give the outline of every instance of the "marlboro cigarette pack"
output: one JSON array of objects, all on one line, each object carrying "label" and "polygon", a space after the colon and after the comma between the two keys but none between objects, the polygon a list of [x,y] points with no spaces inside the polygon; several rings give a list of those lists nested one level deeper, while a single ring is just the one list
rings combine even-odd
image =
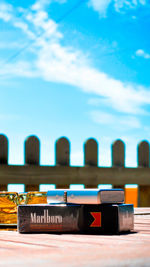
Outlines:
[{"label": "marlboro cigarette pack", "polygon": [[18,206],[18,230],[20,233],[41,232],[62,233],[66,232],[77,233],[102,234],[117,234],[124,231],[129,231],[133,229],[133,205],[121,204],[69,204],[58,204],[26,205],[22,205]]}]

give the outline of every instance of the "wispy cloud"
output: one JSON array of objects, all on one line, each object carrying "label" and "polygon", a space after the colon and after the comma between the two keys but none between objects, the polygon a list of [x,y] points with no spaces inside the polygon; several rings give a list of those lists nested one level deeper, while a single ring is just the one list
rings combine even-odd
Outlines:
[{"label": "wispy cloud", "polygon": [[[1,79],[7,79],[7,80],[11,77],[17,76],[18,77],[26,77],[30,78],[37,77],[39,74],[35,66],[34,67],[34,63],[30,64],[29,62],[21,60],[20,60],[14,64],[10,63],[9,63],[5,66],[4,64],[4,68],[1,68],[0,71],[0,75]],[[0,63],[1,67],[4,63],[2,60]]]},{"label": "wispy cloud", "polygon": [[4,3],[6,2],[1,2],[3,3],[0,3],[0,19],[2,19],[6,22],[10,21],[12,17],[12,9],[13,11],[12,5],[8,4]]},{"label": "wispy cloud", "polygon": [[27,24],[27,23],[20,21],[16,21],[18,20],[14,21],[13,26],[14,24],[14,27],[21,29],[24,33],[28,35],[29,38],[34,39],[36,38],[36,35],[30,30],[28,25]]},{"label": "wispy cloud", "polygon": [[[69,48],[65,48],[58,44],[53,44],[49,45],[46,45],[40,50],[37,62],[37,66],[43,78],[49,81],[61,82],[69,84],[76,86],[80,88],[85,92],[90,94],[94,94],[100,96],[104,98],[105,104],[109,104],[114,109],[127,113],[142,113],[142,105],[150,103],[150,99],[147,98],[150,97],[150,93],[143,88],[137,85],[133,86],[114,79],[110,77],[106,74],[95,69],[90,66],[82,56],[82,54],[76,51],[70,51]],[[47,52],[52,51],[49,53]]]},{"label": "wispy cloud", "polygon": [[137,50],[135,54],[136,54],[136,56],[145,58],[146,59],[150,59],[150,54],[146,53],[144,50],[140,49],[138,50]]},{"label": "wispy cloud", "polygon": [[32,5],[31,9],[34,10],[41,10],[45,8],[45,7],[53,1],[50,0],[38,0]]},{"label": "wispy cloud", "polygon": [[133,129],[139,129],[141,126],[141,124],[138,118],[134,116],[132,116],[116,115],[105,112],[99,111],[100,110],[95,110],[91,112],[90,115],[93,121],[99,124],[106,125],[112,128],[112,127],[117,128],[124,131],[126,128],[126,130]]},{"label": "wispy cloud", "polygon": [[89,2],[89,6],[90,6],[101,15],[104,16],[106,15],[106,11],[109,5],[112,1],[113,0],[100,0],[102,1],[98,0],[90,0]]},{"label": "wispy cloud", "polygon": [[[34,53],[34,59],[28,58],[30,59],[26,62],[18,60],[15,65],[10,62],[5,68],[1,69],[1,74],[8,75],[13,75],[29,77],[33,77],[37,76],[47,81],[51,81],[55,82],[68,84],[80,88],[83,92],[97,96],[102,97],[105,104],[110,106],[115,110],[131,114],[145,113],[144,104],[150,104],[150,92],[145,88],[141,86],[122,82],[111,77],[105,73],[91,66],[91,60],[84,55],[84,51],[78,50],[72,47],[64,46],[61,41],[63,38],[63,34],[59,31],[58,26],[48,15],[47,11],[37,9],[34,13],[30,7],[23,17],[15,20],[15,14],[13,14],[12,25],[18,28],[26,34],[28,41],[33,40],[32,47],[32,53]],[[42,3],[40,0],[35,3]],[[28,55],[28,51],[26,50],[26,55]],[[135,123],[136,127],[139,125]]]},{"label": "wispy cloud", "polygon": [[126,10],[130,9],[134,9],[140,6],[141,5],[145,5],[147,1],[148,0],[114,0],[114,6],[116,11],[119,12],[122,10],[120,9],[126,9]]},{"label": "wispy cloud", "polygon": [[20,46],[17,41],[16,41],[9,43],[5,41],[3,42],[2,40],[0,43],[0,49],[8,49],[6,50],[18,49],[19,47],[21,48],[24,46],[20,44]]},{"label": "wispy cloud", "polygon": [[89,0],[89,6],[91,7],[101,15],[99,16],[105,17],[106,15],[107,10],[110,4],[112,4],[113,5],[116,12],[121,12],[122,10],[126,10],[136,8],[141,5],[145,5],[147,1],[148,0]]},{"label": "wispy cloud", "polygon": [[54,1],[59,3],[62,4],[66,2],[68,0],[38,0],[35,2],[36,3],[32,5],[31,9],[34,10],[41,10],[45,9],[46,6],[51,4],[51,2],[55,2]]}]

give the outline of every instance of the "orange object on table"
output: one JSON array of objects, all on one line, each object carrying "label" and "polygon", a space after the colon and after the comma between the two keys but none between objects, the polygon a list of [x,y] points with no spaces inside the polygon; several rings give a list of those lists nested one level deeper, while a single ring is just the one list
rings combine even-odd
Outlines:
[{"label": "orange object on table", "polygon": [[138,187],[130,187],[132,188],[127,187],[126,189],[125,187],[125,203],[128,204],[133,204],[135,208],[136,207],[138,206]]}]

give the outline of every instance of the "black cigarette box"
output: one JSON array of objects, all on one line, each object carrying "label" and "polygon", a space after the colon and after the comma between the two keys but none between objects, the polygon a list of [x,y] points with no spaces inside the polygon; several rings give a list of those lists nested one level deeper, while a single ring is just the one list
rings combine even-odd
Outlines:
[{"label": "black cigarette box", "polygon": [[123,204],[101,205],[91,205],[59,204],[48,205],[42,204],[44,205],[22,205],[18,206],[18,230],[20,233],[41,232],[61,233],[68,232],[75,233],[108,234],[117,234],[124,231],[129,231],[133,229],[134,220],[133,205],[128,204]]}]

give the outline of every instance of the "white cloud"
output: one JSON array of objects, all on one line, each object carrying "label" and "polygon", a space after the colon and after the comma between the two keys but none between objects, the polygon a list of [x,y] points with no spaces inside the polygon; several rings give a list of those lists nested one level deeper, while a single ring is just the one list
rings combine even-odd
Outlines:
[{"label": "white cloud", "polygon": [[90,98],[88,101],[88,103],[89,105],[98,106],[103,103],[101,102],[104,101],[100,98]]},{"label": "white cloud", "polygon": [[121,8],[122,9],[123,8],[130,9],[139,7],[141,5],[146,5],[147,0],[114,0],[114,4],[115,10],[119,12]]},{"label": "white cloud", "polygon": [[84,92],[94,94],[100,96],[104,98],[105,104],[108,104],[115,109],[127,113],[142,113],[142,105],[150,103],[150,92],[146,91],[145,89],[138,86],[131,86],[133,85],[123,83],[108,76],[108,75],[93,68],[87,63],[82,55],[76,51],[72,52],[68,49],[63,47],[59,44],[51,44],[43,47],[40,51],[38,55],[37,66],[40,71],[41,75],[48,81],[62,82],[68,84],[76,86],[82,89]]},{"label": "white cloud", "polygon": [[[18,42],[14,41],[15,42],[11,42],[9,43],[5,41],[3,43],[1,40],[0,45],[0,49],[8,49],[6,50],[18,49],[19,47],[19,46]],[[20,48],[21,48],[24,46],[20,44]]]},{"label": "white cloud", "polygon": [[146,59],[150,59],[150,54],[146,53],[144,50],[140,49],[136,51],[136,56],[142,57]]},{"label": "white cloud", "polygon": [[138,129],[141,127],[140,121],[135,116],[115,115],[106,112],[98,111],[100,110],[95,110],[90,113],[90,115],[91,117],[94,122],[99,124],[106,125],[112,127],[117,128],[121,130]]},{"label": "white cloud", "polygon": [[39,10],[45,9],[49,4],[50,6],[51,2],[55,2],[54,1],[59,3],[62,4],[66,2],[68,0],[38,0],[35,2],[36,3],[32,5],[31,9],[34,10],[41,11]]},{"label": "white cloud", "polygon": [[0,69],[0,77],[4,79],[4,78],[9,79],[9,78],[14,76],[21,77],[26,77],[30,78],[37,77],[38,75],[38,73],[34,65],[34,63],[31,64],[25,61],[18,61],[18,62],[14,64],[10,63],[9,62],[6,66],[3,62],[0,62],[1,67],[3,64],[3,68]]},{"label": "white cloud", "polygon": [[96,11],[101,15],[99,16],[105,16],[108,8],[111,3],[114,7],[116,12],[120,12],[123,9],[129,9],[136,8],[141,5],[145,5],[147,1],[145,0],[89,0],[89,6],[90,6]]},{"label": "white cloud", "polygon": [[104,112],[95,110],[96,111],[92,111],[91,114],[90,114],[93,121],[99,124],[111,125],[114,124],[116,118],[115,117],[115,116],[109,113]]},{"label": "white cloud", "polygon": [[25,23],[20,21],[16,21],[15,20],[14,25],[16,28],[20,28],[23,32],[27,34],[29,38],[34,39],[36,38],[35,34],[31,31],[29,29],[28,25]]},{"label": "white cloud", "polygon": [[134,0],[129,0],[131,1],[125,0],[114,0],[114,6],[116,11],[119,12],[120,12],[121,9],[126,8],[124,9],[129,9],[136,8],[138,4],[142,4],[138,2],[140,1]]},{"label": "white cloud", "polygon": [[147,1],[145,0],[139,0],[139,3],[143,5],[145,5]]},{"label": "white cloud", "polygon": [[3,2],[1,3],[0,4],[0,19],[4,20],[6,22],[10,21],[12,17],[12,11],[13,9],[11,5],[9,4],[7,4]]},{"label": "white cloud", "polygon": [[104,15],[105,17],[106,11],[109,5],[112,1],[113,0],[90,0],[89,2],[89,6],[92,6],[94,10],[99,12],[103,17]]},{"label": "white cloud", "polygon": [[41,10],[45,8],[45,6],[46,6],[51,3],[51,0],[39,0],[35,2],[36,3],[32,5],[31,9],[34,10]]},{"label": "white cloud", "polygon": [[[47,81],[51,81],[55,82],[68,84],[79,88],[86,93],[94,95],[103,98],[103,103],[118,111],[131,114],[145,113],[144,106],[146,104],[150,104],[150,92],[145,88],[138,85],[127,84],[113,78],[91,66],[89,59],[84,54],[84,52],[78,50],[61,44],[61,39],[63,36],[58,29],[58,25],[54,21],[50,19],[47,12],[42,10],[33,11],[29,8],[28,14],[19,19],[12,19],[12,24],[13,26],[21,29],[27,36],[29,41],[33,39],[32,35],[38,37],[32,45],[32,53],[34,53],[34,60],[30,58],[28,62],[19,61],[15,64],[9,63],[6,68],[1,69],[1,75],[13,75],[29,77],[34,77],[38,76]],[[25,49],[26,54],[28,55],[28,51]]]},{"label": "white cloud", "polygon": [[62,35],[57,29],[57,24],[51,19],[49,19],[47,12],[40,10],[41,11],[36,11],[38,12],[34,14],[31,12],[30,11],[26,17],[27,21],[26,23],[29,22],[33,25],[35,30],[38,34],[38,35],[42,33],[44,38],[43,39],[46,37],[48,37],[48,39],[52,38],[52,37],[56,39],[57,37],[58,39],[62,37]]}]

